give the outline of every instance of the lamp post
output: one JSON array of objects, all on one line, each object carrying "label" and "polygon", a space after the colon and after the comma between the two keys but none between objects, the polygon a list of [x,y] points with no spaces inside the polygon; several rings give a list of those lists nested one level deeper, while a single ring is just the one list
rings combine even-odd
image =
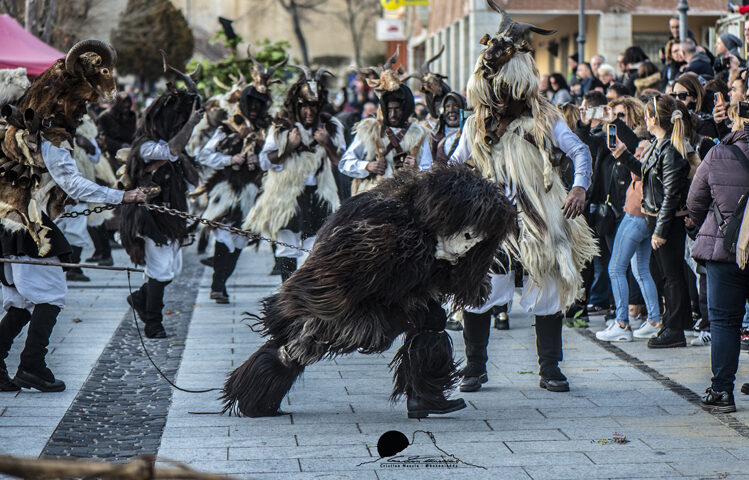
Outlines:
[{"label": "lamp post", "polygon": [[687,37],[688,28],[687,25],[687,12],[689,8],[687,0],[680,0],[676,8],[679,13],[679,34],[680,42],[683,42]]},{"label": "lamp post", "polygon": [[578,28],[577,46],[578,62],[582,64],[585,60],[585,44],[586,40],[585,35],[585,0],[579,0]]}]

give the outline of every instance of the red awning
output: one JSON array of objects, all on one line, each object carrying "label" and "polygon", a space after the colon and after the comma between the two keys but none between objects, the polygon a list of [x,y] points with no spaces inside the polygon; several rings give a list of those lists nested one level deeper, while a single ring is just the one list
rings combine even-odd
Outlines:
[{"label": "red awning", "polygon": [[36,76],[42,73],[57,60],[65,55],[43,42],[27,31],[13,18],[7,14],[1,14],[0,19],[0,68],[5,69],[25,67],[29,76]]}]

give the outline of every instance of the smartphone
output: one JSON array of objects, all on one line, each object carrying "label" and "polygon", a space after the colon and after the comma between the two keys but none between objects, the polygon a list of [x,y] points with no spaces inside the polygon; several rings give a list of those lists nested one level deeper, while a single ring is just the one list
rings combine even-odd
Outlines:
[{"label": "smartphone", "polygon": [[714,95],[714,105],[722,104],[723,102],[723,98],[721,93],[719,92],[715,92]]},{"label": "smartphone", "polygon": [[585,120],[600,120],[604,118],[604,110],[602,106],[597,106],[595,107],[587,108],[585,111]]},{"label": "smartphone", "polygon": [[744,101],[740,101],[738,105],[738,114],[740,118],[749,119],[749,102]]},{"label": "smartphone", "polygon": [[[610,150],[616,148],[617,144],[616,140],[617,136],[617,132],[616,125],[612,124],[608,124],[606,132],[607,138],[607,145]],[[747,102],[747,103],[749,107],[749,102]]]}]

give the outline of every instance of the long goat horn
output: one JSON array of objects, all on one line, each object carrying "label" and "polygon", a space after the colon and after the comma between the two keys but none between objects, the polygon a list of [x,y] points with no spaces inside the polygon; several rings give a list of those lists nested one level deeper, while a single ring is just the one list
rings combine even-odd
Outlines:
[{"label": "long goat horn", "polygon": [[197,86],[195,82],[201,71],[201,66],[199,63],[195,70],[190,74],[185,73],[168,64],[167,56],[165,51],[161,49],[158,49],[162,57],[164,71],[165,73],[170,70],[183,80],[189,92],[198,95],[199,93]]},{"label": "long goat horn", "polygon": [[399,48],[400,46],[398,45],[394,54],[387,60],[383,66],[383,71],[386,70],[392,69],[393,66],[397,61],[399,54]]},{"label": "long goat horn", "polygon": [[431,73],[430,68],[430,64],[437,60],[443,53],[445,49],[444,43],[438,53],[423,63],[420,69],[421,73],[425,75],[426,74]]}]

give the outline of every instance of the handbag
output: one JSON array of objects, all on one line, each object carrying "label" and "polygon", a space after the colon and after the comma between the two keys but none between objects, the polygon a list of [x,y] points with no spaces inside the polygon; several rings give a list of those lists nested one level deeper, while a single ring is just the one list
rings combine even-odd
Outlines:
[{"label": "handbag", "polygon": [[[610,196],[608,193],[606,199],[603,203],[598,204],[593,214],[593,224],[597,235],[601,238],[614,234],[616,230],[618,223],[622,216],[622,212],[620,208],[613,205],[610,200]],[[615,176],[615,171],[616,163],[612,167],[609,185],[610,192]]]}]

